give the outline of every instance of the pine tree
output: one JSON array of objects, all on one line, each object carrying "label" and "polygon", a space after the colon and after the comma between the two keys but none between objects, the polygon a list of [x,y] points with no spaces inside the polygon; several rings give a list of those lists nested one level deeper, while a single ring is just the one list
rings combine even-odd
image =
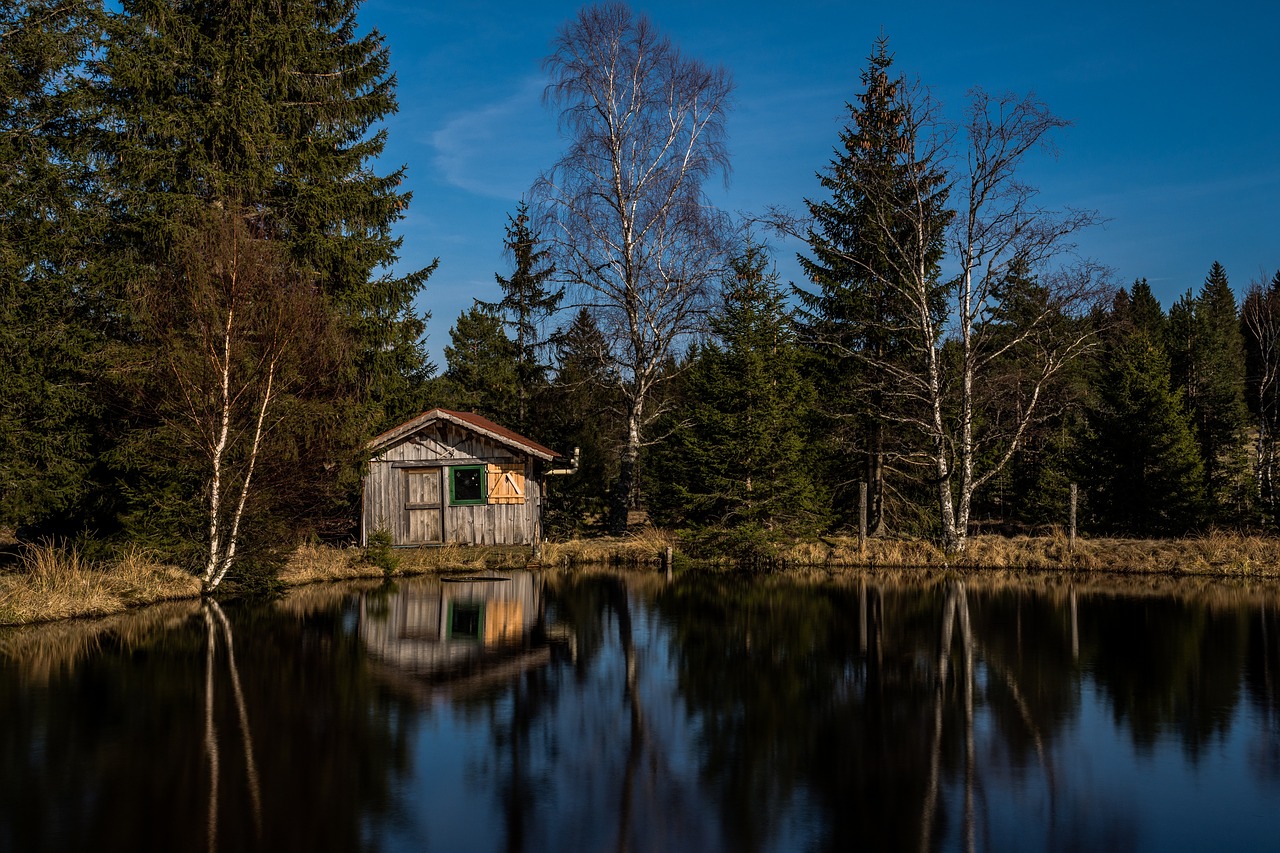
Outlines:
[{"label": "pine tree", "polygon": [[1143,278],[1135,280],[1129,295],[1129,302],[1131,321],[1135,328],[1146,333],[1152,342],[1163,342],[1168,334],[1168,319],[1146,280]]},{"label": "pine tree", "polygon": [[83,67],[101,27],[101,9],[94,0],[36,0],[0,6],[0,391],[0,526],[21,526],[54,519],[78,502],[87,492],[93,458],[97,407],[89,391],[93,372],[89,356],[97,348],[91,275],[98,261],[91,247],[97,216],[86,144],[91,116]]},{"label": "pine tree", "polygon": [[659,493],[650,499],[650,508],[661,507],[659,516],[674,524],[707,523],[734,528],[747,526],[766,531],[813,532],[823,523],[819,488],[814,475],[806,422],[814,397],[811,385],[801,374],[801,354],[776,274],[768,272],[764,249],[753,245],[732,264],[732,275],[725,280],[722,306],[710,323],[715,340],[699,348],[681,382],[685,403],[673,419],[677,425],[661,456]]},{"label": "pine tree", "polygon": [[1249,489],[1246,484],[1248,410],[1245,400],[1245,353],[1236,301],[1223,268],[1215,261],[1198,295],[1187,292],[1170,311],[1169,320],[1170,351],[1174,384],[1184,389],[1204,466],[1205,486],[1215,522],[1226,524],[1239,523],[1245,516]]},{"label": "pine tree", "polygon": [[286,418],[272,430],[273,458],[292,458],[292,467],[262,473],[285,482],[299,476],[309,485],[274,506],[273,521],[289,520],[294,531],[345,532],[368,434],[422,410],[434,368],[426,357],[424,323],[411,304],[433,267],[401,277],[389,273],[400,244],[390,230],[410,200],[399,188],[403,169],[381,176],[372,168],[386,141],[378,123],[395,110],[394,80],[381,34],[357,32],[357,0],[235,3],[126,0],[106,16],[104,47],[90,64],[98,122],[94,138],[95,185],[110,203],[109,241],[101,248],[109,272],[94,282],[106,335],[96,393],[111,417],[101,428],[97,490],[79,509],[81,525],[109,534],[113,527],[178,550],[191,539],[191,518],[182,514],[210,490],[196,458],[180,458],[163,436],[164,378],[146,296],[178,261],[177,253],[211,218],[234,210],[244,221],[251,239],[268,241],[284,250],[281,262],[303,280],[316,282],[342,342],[333,368],[300,389],[289,405],[306,416]]},{"label": "pine tree", "polygon": [[1119,331],[1107,348],[1097,388],[1097,399],[1088,415],[1091,432],[1083,473],[1096,526],[1105,530],[1141,535],[1185,534],[1199,523],[1204,506],[1204,476],[1198,448],[1181,393],[1169,385],[1169,361],[1161,346],[1145,332],[1130,328]]},{"label": "pine tree", "polygon": [[[904,81],[890,76],[893,61],[884,38],[879,38],[861,76],[863,90],[848,108],[851,119],[840,135],[840,148],[819,181],[831,198],[824,201],[805,200],[813,223],[807,236],[812,257],[800,257],[802,268],[817,287],[816,293],[800,292],[806,338],[820,355],[820,392],[837,463],[834,480],[841,485],[846,519],[851,518],[853,488],[859,479],[869,483],[869,526],[880,531],[885,520],[886,468],[895,431],[888,430],[897,403],[886,364],[911,357],[901,329],[911,309],[892,280],[901,272],[892,234],[915,225],[909,218],[908,166],[900,158],[911,132],[900,96]],[[923,221],[929,253],[923,262],[935,272],[943,253],[942,238],[947,218],[941,174],[929,174],[922,181],[933,192]],[[850,457],[861,460],[854,470],[848,463]]]},{"label": "pine tree", "polygon": [[615,438],[624,422],[616,381],[609,373],[608,342],[587,308],[580,308],[568,326],[555,335],[556,374],[545,398],[545,411],[539,417],[542,431],[538,437],[559,453],[570,454],[577,447],[579,454],[579,470],[575,475],[549,478],[546,508],[546,526],[555,535],[573,535],[583,531],[592,519],[603,522],[608,505],[607,483],[616,482],[618,457]]},{"label": "pine tree", "polygon": [[450,331],[451,344],[444,349],[447,365],[439,393],[452,408],[475,412],[503,425],[512,424],[516,415],[518,375],[515,346],[503,331],[503,323],[495,314],[477,305],[460,315],[456,324]]},{"label": "pine tree", "polygon": [[109,20],[107,48],[96,68],[107,130],[101,142],[111,191],[118,200],[115,226],[126,252],[147,265],[163,264],[171,247],[208,207],[249,210],[256,235],[285,243],[299,272],[315,276],[341,313],[355,344],[342,379],[369,406],[373,429],[415,407],[423,382],[433,372],[422,343],[424,320],[415,314],[411,303],[435,265],[399,278],[389,274],[401,241],[391,231],[410,199],[399,189],[404,169],[379,176],[370,166],[383,151],[386,131],[374,127],[397,108],[388,52],[378,31],[359,34],[356,16],[359,0],[235,3],[126,0]]},{"label": "pine tree", "polygon": [[495,273],[495,278],[504,293],[503,299],[496,303],[478,302],[479,306],[503,318],[504,325],[513,332],[517,376],[516,405],[512,427],[520,431],[534,431],[530,422],[531,402],[534,395],[546,385],[550,365],[543,360],[543,353],[552,342],[541,335],[546,322],[558,309],[564,295],[564,288],[552,289],[547,285],[556,270],[549,260],[549,250],[540,246],[538,236],[531,229],[527,202],[521,200],[514,217],[509,215],[504,245],[513,258],[514,269],[509,279]]}]

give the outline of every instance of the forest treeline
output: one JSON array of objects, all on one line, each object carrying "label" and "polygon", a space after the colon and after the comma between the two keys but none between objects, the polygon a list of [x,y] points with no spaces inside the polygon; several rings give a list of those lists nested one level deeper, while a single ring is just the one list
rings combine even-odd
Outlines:
[{"label": "forest treeline", "polygon": [[[672,528],[784,537],[848,529],[857,522],[860,483],[867,486],[871,532],[936,536],[957,550],[976,523],[1012,529],[1063,521],[1070,482],[1081,484],[1083,529],[1100,533],[1175,534],[1215,527],[1274,528],[1280,278],[1252,284],[1240,305],[1219,265],[1165,313],[1143,280],[1116,290],[1100,265],[1074,257],[1072,238],[1095,214],[1042,209],[1017,175],[1022,162],[1065,124],[1036,99],[975,95],[966,125],[949,125],[928,91],[897,76],[886,41],[876,41],[834,152],[799,214],[772,211],[747,224],[714,210],[701,185],[726,169],[731,77],[682,53],[646,19],[615,3],[584,8],[552,40],[547,101],[560,110],[567,151],[513,207],[502,242],[511,265],[495,274],[502,297],[455,318],[440,371],[425,351],[426,317],[413,308],[434,268],[394,273],[400,242],[393,230],[410,202],[401,169],[378,170],[386,117],[396,110],[394,71],[381,34],[357,26],[358,0],[258,3],[32,0],[0,10],[0,524],[30,538],[71,538],[89,549],[127,542],[156,548],[215,586],[236,558],[266,562],[303,536],[341,538],[352,533],[366,439],[434,405],[478,412],[565,453],[581,448],[579,474],[553,481],[546,515],[553,534],[624,530],[634,509]],[[766,239],[776,233],[800,238],[807,283],[779,282]],[[599,85],[620,78],[636,83],[624,93]]]}]

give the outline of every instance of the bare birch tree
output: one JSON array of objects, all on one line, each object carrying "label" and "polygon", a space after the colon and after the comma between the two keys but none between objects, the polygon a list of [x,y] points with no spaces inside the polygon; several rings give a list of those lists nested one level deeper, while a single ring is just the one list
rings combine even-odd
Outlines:
[{"label": "bare birch tree", "polygon": [[[1038,191],[1021,180],[1018,173],[1031,151],[1048,145],[1054,132],[1068,124],[1034,97],[994,96],[975,90],[963,129],[947,124],[927,88],[900,85],[895,92],[902,130],[893,168],[863,174],[860,189],[870,201],[865,243],[879,248],[868,257],[847,255],[849,263],[865,265],[904,305],[892,331],[902,350],[889,359],[868,351],[849,351],[877,373],[890,401],[881,416],[921,436],[914,464],[936,491],[939,527],[945,548],[957,552],[966,549],[973,495],[1009,463],[1030,427],[1045,414],[1046,392],[1065,366],[1093,345],[1095,329],[1085,318],[1110,293],[1102,267],[1076,257],[1073,235],[1099,220],[1095,212],[1045,209],[1037,203]],[[937,199],[948,199],[953,209],[942,263],[936,263]],[[800,224],[775,214],[775,223],[792,233],[803,232]]]},{"label": "bare birch tree", "polygon": [[701,186],[715,173],[729,176],[724,126],[732,85],[728,72],[685,56],[643,16],[635,16],[625,5],[613,3],[587,7],[561,29],[545,65],[551,79],[544,100],[560,110],[560,124],[570,143],[563,157],[539,179],[534,191],[557,270],[577,290],[610,342],[609,356],[625,408],[620,473],[611,510],[611,530],[624,532],[644,431],[655,416],[651,393],[664,379],[675,345],[700,326],[710,290],[723,266],[725,219],[708,201]]},{"label": "bare birch tree", "polygon": [[1243,300],[1241,314],[1245,339],[1249,406],[1255,420],[1256,430],[1254,467],[1255,493],[1265,524],[1272,525],[1276,522],[1277,485],[1280,443],[1280,272],[1277,272],[1269,284],[1265,285],[1258,281],[1252,283]]},{"label": "bare birch tree", "polygon": [[156,329],[161,362],[168,377],[167,399],[161,406],[167,420],[202,459],[207,486],[207,549],[200,577],[206,594],[218,588],[235,561],[256,472],[262,467],[271,427],[279,420],[282,400],[322,369],[332,336],[321,295],[313,285],[293,270],[275,245],[253,237],[240,215],[221,214],[196,228],[177,249],[175,265],[163,275],[148,297],[149,312]]}]

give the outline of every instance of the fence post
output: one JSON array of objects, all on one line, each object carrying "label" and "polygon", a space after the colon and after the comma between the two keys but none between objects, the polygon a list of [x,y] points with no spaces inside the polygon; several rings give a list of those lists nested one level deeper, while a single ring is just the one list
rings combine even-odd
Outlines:
[{"label": "fence post", "polygon": [[1077,525],[1077,503],[1078,491],[1076,483],[1071,483],[1070,488],[1069,519],[1069,550],[1074,551],[1076,539]]},{"label": "fence post", "polygon": [[867,483],[863,480],[859,485],[859,531],[858,536],[860,553],[864,553],[865,549],[867,534]]}]

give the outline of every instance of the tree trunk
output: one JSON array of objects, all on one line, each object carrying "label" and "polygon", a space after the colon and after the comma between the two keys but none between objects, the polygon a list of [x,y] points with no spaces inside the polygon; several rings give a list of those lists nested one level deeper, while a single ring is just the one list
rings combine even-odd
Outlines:
[{"label": "tree trunk", "polygon": [[615,490],[611,496],[609,530],[611,535],[625,535],[628,528],[628,514],[634,503],[635,479],[641,443],[641,427],[644,401],[642,397],[637,397],[628,408],[627,442],[622,451],[619,474]]},{"label": "tree trunk", "polygon": [[885,535],[884,520],[884,441],[885,427],[883,422],[877,421],[871,427],[869,439],[869,449],[866,461],[866,480],[868,489],[867,516],[867,531],[869,536],[876,537]]}]

